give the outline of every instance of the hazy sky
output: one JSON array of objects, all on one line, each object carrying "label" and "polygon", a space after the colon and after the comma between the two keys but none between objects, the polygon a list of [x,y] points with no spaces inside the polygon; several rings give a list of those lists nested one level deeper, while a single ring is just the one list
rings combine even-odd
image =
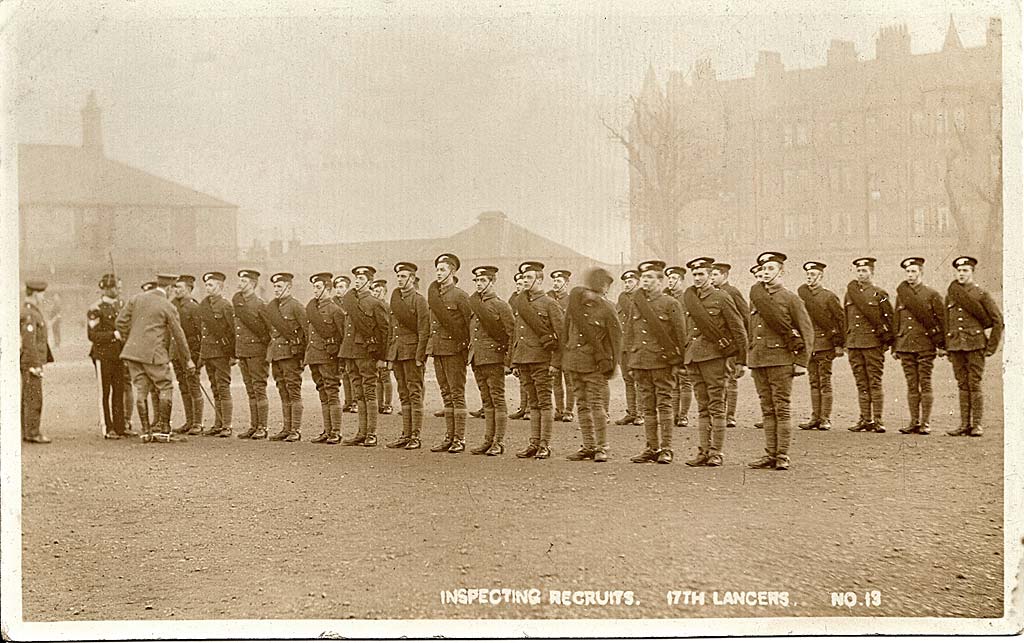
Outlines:
[{"label": "hazy sky", "polygon": [[940,49],[951,12],[966,47],[983,44],[988,17],[1003,13],[998,2],[844,3],[831,12],[823,2],[684,3],[686,14],[672,4],[472,3],[476,14],[457,13],[448,4],[407,2],[319,3],[220,2],[214,10],[201,3],[122,3],[83,4],[71,12],[58,0],[23,4],[2,34],[17,47],[17,127],[20,142],[80,144],[80,110],[91,89],[103,110],[106,155],[240,205],[239,240],[296,234],[306,242],[448,235],[472,223],[481,210],[502,209],[515,221],[598,258],[613,260],[626,248],[627,171],[621,148],[608,139],[598,117],[623,125],[648,64],[653,64],[661,81],[672,69],[688,70],[697,57],[711,57],[720,77],[750,76],[759,49],[778,50],[787,68],[821,66],[830,38],[853,40],[862,59],[874,57],[874,38],[881,25],[906,21],[916,53]]}]

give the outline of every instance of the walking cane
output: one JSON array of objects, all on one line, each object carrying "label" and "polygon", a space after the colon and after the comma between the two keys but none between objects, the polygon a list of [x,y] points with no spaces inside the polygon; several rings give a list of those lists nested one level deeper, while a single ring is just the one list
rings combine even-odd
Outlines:
[{"label": "walking cane", "polygon": [[99,427],[101,437],[105,437],[106,433],[105,418],[103,408],[103,398],[102,385],[97,362],[94,358],[92,361],[94,367],[94,371],[97,390],[98,416],[98,429]]}]

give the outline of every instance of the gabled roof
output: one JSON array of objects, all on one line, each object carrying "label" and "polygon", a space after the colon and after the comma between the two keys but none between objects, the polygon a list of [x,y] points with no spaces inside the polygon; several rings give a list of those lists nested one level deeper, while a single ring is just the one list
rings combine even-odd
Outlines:
[{"label": "gabled roof", "polygon": [[466,266],[476,260],[510,257],[525,259],[574,258],[596,264],[602,263],[510,221],[503,212],[485,212],[478,216],[477,223],[449,237],[419,239],[385,240],[331,244],[301,245],[297,251],[307,258],[321,258],[329,268],[330,261],[342,258],[346,264],[366,263],[375,266],[382,255],[397,260],[431,260],[443,252],[455,252]]},{"label": "gabled roof", "polygon": [[233,208],[237,206],[179,184],[105,157],[95,150],[74,146],[22,144],[18,146],[19,186],[19,202],[23,204],[34,203],[49,203],[95,205],[137,205],[173,207]]}]

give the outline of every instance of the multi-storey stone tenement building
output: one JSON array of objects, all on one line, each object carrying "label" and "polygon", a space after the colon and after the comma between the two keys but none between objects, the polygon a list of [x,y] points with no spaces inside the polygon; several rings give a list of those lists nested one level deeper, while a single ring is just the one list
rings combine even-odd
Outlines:
[{"label": "multi-storey stone tenement building", "polygon": [[881,28],[872,60],[859,57],[852,42],[832,40],[824,67],[786,70],[778,52],[761,51],[753,77],[719,81],[710,61],[700,61],[687,79],[679,72],[670,74],[663,89],[649,70],[627,137],[633,144],[630,185],[631,253],[636,260],[654,256],[681,261],[706,252],[741,263],[766,247],[839,262],[863,252],[887,259],[919,252],[938,261],[959,250],[973,233],[976,242],[990,230],[997,247],[1001,241],[1001,208],[990,204],[1001,169],[1001,27],[999,19],[990,19],[985,45],[965,49],[952,19],[941,51],[914,55],[905,25]]}]

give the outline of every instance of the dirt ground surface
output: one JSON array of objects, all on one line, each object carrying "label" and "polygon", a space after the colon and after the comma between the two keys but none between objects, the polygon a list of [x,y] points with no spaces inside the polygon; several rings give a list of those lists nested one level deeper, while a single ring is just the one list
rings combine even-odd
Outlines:
[{"label": "dirt ground surface", "polygon": [[[956,386],[947,360],[936,363],[933,436],[899,435],[907,419],[904,382],[898,362],[887,358],[885,372],[887,434],[859,434],[845,430],[856,418],[856,392],[846,358],[835,362],[836,410],[832,432],[795,431],[790,472],[752,471],[744,465],[762,454],[763,434],[751,426],[760,416],[750,376],[740,380],[739,427],[727,433],[723,468],[689,468],[682,464],[696,449],[695,429],[676,429],[676,463],[635,465],[627,459],[643,448],[642,427],[609,427],[610,462],[571,463],[564,458],[581,443],[577,425],[557,422],[550,461],[519,460],[511,454],[527,443],[529,422],[510,421],[507,454],[497,457],[309,444],[321,427],[318,398],[306,372],[303,442],[291,444],[194,437],[178,445],[103,440],[97,430],[95,386],[85,347],[66,346],[45,373],[44,431],[55,440],[51,445],[23,445],[23,602],[25,620],[162,619],[673,618],[688,617],[859,616],[1000,617],[1003,610],[1003,441],[1001,375],[994,359],[985,374],[989,414],[983,439],[944,436],[957,422]],[[461,588],[540,589],[540,604],[445,604],[443,592]],[[787,591],[788,606],[720,604],[732,592]],[[596,591],[610,605],[560,605],[551,603],[551,590]],[[235,427],[247,425],[248,411],[238,370],[234,372]],[[800,422],[810,409],[806,377],[794,384],[794,417]],[[705,605],[670,604],[670,591],[705,591]],[[400,433],[401,416],[380,416],[380,434],[385,442]],[[444,433],[443,420],[427,415],[424,442],[429,447]],[[624,411],[622,379],[612,381],[612,419]],[[467,432],[469,447],[481,442],[484,421],[470,419]],[[833,606],[831,592],[855,592],[856,606]],[[427,410],[441,406],[429,366]],[[271,385],[271,426],[280,422],[279,402]],[[343,434],[353,435],[357,416],[345,414]],[[509,376],[507,398],[518,401],[517,380]],[[480,402],[474,381],[469,379],[470,405]],[[175,398],[175,425],[181,422],[180,402]]]}]

